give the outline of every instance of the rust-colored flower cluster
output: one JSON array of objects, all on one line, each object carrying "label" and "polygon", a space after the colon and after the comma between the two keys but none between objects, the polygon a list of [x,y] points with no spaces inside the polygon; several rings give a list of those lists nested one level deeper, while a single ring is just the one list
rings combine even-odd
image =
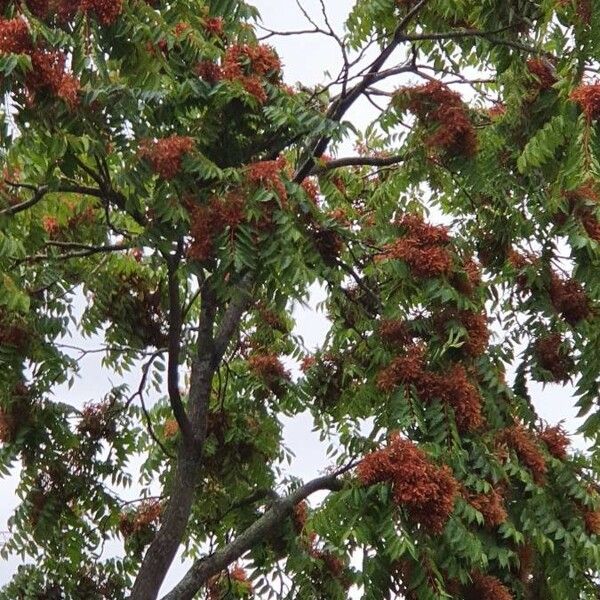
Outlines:
[{"label": "rust-colored flower cluster", "polygon": [[538,365],[543,369],[552,375],[552,381],[557,382],[565,382],[569,380],[574,364],[567,347],[563,342],[560,333],[556,332],[543,336],[536,340],[534,350]]},{"label": "rust-colored flower cluster", "polygon": [[308,517],[308,505],[306,501],[301,501],[294,506],[292,512],[292,520],[294,528],[297,534],[301,534],[305,527]]},{"label": "rust-colored flower cluster", "polygon": [[572,215],[578,219],[589,237],[595,241],[600,243],[600,222],[596,215],[596,210],[600,203],[600,195],[596,182],[590,180],[574,189],[563,192],[564,196],[567,201],[567,210],[554,215],[553,221],[558,225],[564,225],[569,215]]},{"label": "rust-colored flower cluster", "polygon": [[547,469],[546,459],[537,444],[532,434],[522,425],[515,425],[499,432],[497,439],[500,443],[512,448],[523,465],[530,471],[535,482],[540,485],[544,482]]},{"label": "rust-colored flower cluster", "polygon": [[100,23],[104,25],[108,25],[113,24],[121,13],[123,8],[123,0],[80,0],[79,10],[85,13],[92,13]]},{"label": "rust-colored flower cluster", "polygon": [[193,150],[194,146],[194,141],[192,137],[185,136],[172,135],[168,137],[152,140],[143,140],[140,145],[139,156],[147,160],[150,164],[153,171],[163,179],[168,180],[172,179],[178,175],[181,170],[183,156]]},{"label": "rust-colored flower cluster", "polygon": [[7,407],[0,407],[0,443],[10,443],[14,441],[20,432],[30,421],[32,412],[30,403],[27,398],[27,388],[21,385],[13,394],[12,402]]},{"label": "rust-colored flower cluster", "polygon": [[414,113],[420,121],[428,127],[435,125],[434,131],[424,142],[429,146],[439,148],[452,155],[460,155],[471,158],[477,151],[477,138],[475,130],[468,116],[466,108],[459,93],[453,91],[440,81],[432,81],[423,85],[409,88],[401,88],[396,94],[396,99]]},{"label": "rust-colored flower cluster", "polygon": [[179,426],[175,418],[170,418],[165,421],[163,428],[163,434],[165,438],[170,439],[176,436],[179,432]]},{"label": "rust-colored flower cluster", "polygon": [[390,320],[383,320],[379,323],[378,330],[378,334],[386,345],[395,349],[402,349],[412,340],[412,336],[406,323],[404,320],[394,319]]},{"label": "rust-colored flower cluster", "polygon": [[331,227],[325,226],[313,221],[308,225],[308,232],[315,248],[323,260],[325,264],[331,266],[336,264],[344,247],[344,241],[338,232]]},{"label": "rust-colored flower cluster", "polygon": [[342,559],[332,552],[324,549],[319,549],[313,546],[309,550],[309,555],[314,559],[320,562],[329,576],[337,580],[343,585],[345,581],[344,572],[346,568],[346,565]]},{"label": "rust-colored flower cluster", "polygon": [[208,60],[201,61],[195,66],[194,71],[196,75],[208,83],[212,85],[216,83],[221,79],[222,75],[221,67],[216,63],[212,61]]},{"label": "rust-colored flower cluster", "polygon": [[119,530],[124,538],[128,538],[144,530],[157,524],[160,519],[162,508],[162,503],[158,500],[145,500],[134,510],[122,512],[119,519]]},{"label": "rust-colored flower cluster", "polygon": [[66,56],[63,52],[38,48],[31,53],[32,70],[28,75],[26,81],[30,101],[34,100],[37,93],[44,93],[49,92],[65,101],[70,108],[74,108],[78,103],[78,95],[80,87],[79,79],[66,71]]},{"label": "rust-colored flower cluster", "polygon": [[250,592],[252,589],[252,585],[244,568],[239,565],[234,565],[230,570],[229,575],[232,580],[239,584],[244,588],[246,592]]},{"label": "rust-colored flower cluster", "polygon": [[258,102],[262,104],[267,101],[267,92],[265,86],[267,80],[274,82],[278,81],[280,77],[281,63],[275,51],[267,45],[234,44],[228,47],[223,60],[219,79],[239,82],[249,94],[255,97]]},{"label": "rust-colored flower cluster", "polygon": [[393,359],[390,364],[379,372],[377,376],[377,385],[381,391],[388,392],[393,391],[398,385],[410,385],[414,386],[420,398],[427,403],[437,399],[451,407],[454,412],[457,426],[460,431],[473,431],[482,427],[484,423],[480,394],[476,387],[470,382],[465,368],[459,364],[454,364],[446,371],[442,373],[436,373],[425,370],[424,357],[424,350],[422,346],[414,345],[407,348],[406,354]]},{"label": "rust-colored flower cluster", "polygon": [[479,313],[468,310],[456,311],[451,309],[447,309],[435,316],[434,320],[443,331],[450,322],[455,319],[463,326],[466,331],[466,338],[462,347],[465,353],[474,358],[482,355],[488,347],[490,334],[486,312]]},{"label": "rust-colored flower cluster", "polygon": [[519,569],[518,573],[519,579],[522,583],[528,583],[533,572],[535,564],[535,549],[530,542],[527,541],[518,547],[517,552],[519,560]]},{"label": "rust-colored flower cluster", "polygon": [[391,482],[394,502],[406,508],[412,519],[423,526],[430,533],[441,533],[453,509],[458,486],[449,467],[445,465],[440,467],[430,462],[423,451],[410,441],[402,438],[399,434],[393,434],[387,447],[367,455],[358,465],[358,477],[363,484],[370,485],[382,482]]},{"label": "rust-colored flower cluster", "polygon": [[245,218],[245,196],[238,190],[233,190],[220,197],[213,197],[208,204],[200,205],[189,199],[184,203],[190,216],[190,234],[193,238],[187,252],[188,256],[195,260],[204,261],[213,256],[215,240],[228,226],[232,234]]},{"label": "rust-colored flower cluster", "polygon": [[452,285],[460,292],[467,297],[471,297],[476,289],[481,285],[481,271],[477,262],[470,257],[463,262],[462,271],[458,271],[454,273],[451,279]]},{"label": "rust-colored flower cluster", "polygon": [[77,430],[81,434],[87,435],[93,440],[99,440],[103,438],[109,440],[113,438],[116,434],[114,402],[109,399],[103,402],[87,404],[82,410]]},{"label": "rust-colored flower cluster", "polygon": [[381,391],[390,392],[400,385],[414,385],[421,387],[425,375],[424,346],[414,344],[407,348],[406,354],[394,358],[388,366],[379,371],[376,380],[377,386]]},{"label": "rust-colored flower cluster", "polygon": [[600,510],[585,509],[583,512],[583,518],[586,530],[589,535],[596,535],[600,536]]},{"label": "rust-colored flower cluster", "polygon": [[471,585],[466,591],[465,596],[465,600],[513,600],[513,596],[507,587],[498,579],[492,576],[478,572],[471,574]]},{"label": "rust-colored flower cluster", "polygon": [[485,526],[491,528],[497,527],[506,521],[508,517],[503,496],[498,490],[493,488],[490,492],[482,494],[467,496],[468,503],[483,515]]},{"label": "rust-colored flower cluster", "polygon": [[263,354],[255,353],[250,356],[247,361],[249,370],[258,378],[263,381],[268,388],[276,395],[281,395],[285,387],[285,383],[290,380],[290,374],[285,368],[277,355],[272,353],[267,353]]},{"label": "rust-colored flower cluster", "polygon": [[464,345],[464,350],[471,356],[476,357],[482,355],[488,346],[490,334],[488,324],[487,315],[484,313],[477,313],[467,310],[459,312],[459,318],[467,332],[467,339]]},{"label": "rust-colored flower cluster", "polygon": [[547,59],[543,58],[531,58],[527,60],[526,65],[529,72],[537,79],[540,90],[549,90],[557,81],[554,71],[554,69]]},{"label": "rust-colored flower cluster", "polygon": [[203,20],[203,27],[205,32],[209,35],[213,35],[219,37],[224,33],[224,22],[222,17],[208,17]]},{"label": "rust-colored flower cluster", "polygon": [[457,426],[460,431],[474,431],[483,427],[484,419],[481,410],[481,397],[476,387],[470,382],[463,366],[456,363],[449,371],[432,379],[432,388],[441,400],[451,406],[454,411]]},{"label": "rust-colored flower cluster", "polygon": [[246,175],[247,182],[253,186],[259,188],[261,187],[275,193],[282,204],[286,202],[287,198],[287,192],[282,177],[282,173],[286,166],[286,159],[282,156],[275,160],[261,161],[253,163],[247,166]]},{"label": "rust-colored flower cluster", "polygon": [[564,318],[566,322],[573,326],[588,317],[590,313],[590,308],[588,299],[582,284],[571,278],[566,279],[553,272],[551,277],[549,294],[551,301],[555,309]]},{"label": "rust-colored flower cluster", "polygon": [[0,347],[7,347],[15,349],[18,352],[23,352],[31,340],[31,334],[25,322],[17,316],[12,315],[0,310]]},{"label": "rust-colored flower cluster", "polygon": [[451,271],[453,263],[448,247],[450,240],[447,227],[428,225],[419,215],[406,214],[397,221],[398,225],[406,234],[385,246],[383,252],[378,258],[379,260],[394,259],[404,261],[408,266],[415,277],[422,278],[436,277],[446,275]]},{"label": "rust-colored flower cluster", "polygon": [[522,253],[512,247],[507,254],[507,263],[516,273],[515,279],[519,293],[524,294],[528,292],[529,286],[528,276],[525,270],[536,265],[539,259],[535,255],[528,253]]},{"label": "rust-colored flower cluster", "polygon": [[13,19],[4,19],[0,18],[0,54],[9,53],[21,54],[22,53],[30,53],[32,49],[32,40],[27,23],[21,16]]},{"label": "rust-colored flower cluster", "polygon": [[579,105],[588,120],[597,120],[600,116],[600,83],[590,83],[580,85],[572,91],[570,98]]},{"label": "rust-colored flower cluster", "polygon": [[246,596],[252,593],[252,584],[245,570],[241,565],[235,564],[230,567],[227,571],[224,571],[210,578],[207,584],[207,600],[221,600],[225,597],[231,595],[231,587],[232,583],[236,585],[237,589],[237,593],[241,593]]},{"label": "rust-colored flower cluster", "polygon": [[92,15],[97,21],[103,25],[110,25],[114,23],[122,12],[123,6],[123,0],[26,0],[27,6],[36,17],[43,19],[57,17],[58,21],[63,23],[72,18],[78,11]]},{"label": "rust-colored flower cluster", "polygon": [[564,461],[567,457],[567,449],[570,445],[570,441],[565,431],[561,425],[555,426],[548,426],[541,431],[539,435],[540,440],[545,444],[550,454],[556,458]]},{"label": "rust-colored flower cluster", "polygon": [[62,99],[72,108],[77,105],[80,86],[79,80],[74,76],[66,71],[66,56],[62,51],[48,49],[41,46],[34,47],[27,22],[21,17],[11,19],[0,19],[0,54],[7,53],[24,53],[31,57],[32,69],[27,75],[25,83],[27,97],[30,103],[35,99],[36,93],[49,93]]},{"label": "rust-colored flower cluster", "polygon": [[309,177],[304,179],[301,186],[307,196],[316,207],[318,205],[319,197],[319,188],[318,183],[313,177]]}]

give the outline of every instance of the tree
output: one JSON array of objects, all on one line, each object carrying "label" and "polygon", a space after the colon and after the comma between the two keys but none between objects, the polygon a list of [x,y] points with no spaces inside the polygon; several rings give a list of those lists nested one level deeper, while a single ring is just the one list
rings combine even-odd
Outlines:
[{"label": "tree", "polygon": [[[600,179],[598,130],[600,83],[596,83],[600,13],[590,0],[479,0],[357,0],[342,33],[330,28],[326,3],[305,31],[277,32],[256,28],[257,10],[241,0],[3,0],[0,4],[0,84],[5,97],[0,155],[3,171],[0,193],[0,428],[2,473],[20,470],[19,499],[3,554],[17,553],[29,560],[0,594],[1,598],[155,599],[178,550],[190,558],[188,572],[164,598],[347,598],[351,587],[365,598],[592,599],[600,592],[600,497],[598,453],[569,451],[570,440],[560,424],[541,423],[528,392],[531,380],[574,386],[585,435],[595,443],[599,434]],[[280,58],[270,43],[280,35],[326,35],[337,42],[345,62],[339,74],[315,89],[284,85]],[[131,372],[140,382],[135,390],[117,383],[108,396],[79,409],[68,395],[52,394],[84,367],[64,337],[102,335],[103,368],[116,380]],[[323,440],[332,440],[330,472],[303,483],[286,472],[281,419],[309,411]],[[309,354],[294,327],[292,306],[306,301],[315,282],[325,288],[330,329],[320,350]],[[362,101],[378,108],[375,120],[362,131],[346,119],[349,109]],[[122,501],[122,491],[141,477],[140,501]],[[337,152],[348,138],[357,142],[354,156]],[[318,490],[327,494],[319,506],[306,502]],[[121,549],[117,557],[103,551],[107,541]],[[301,364],[301,375],[291,375],[289,364]]]}]

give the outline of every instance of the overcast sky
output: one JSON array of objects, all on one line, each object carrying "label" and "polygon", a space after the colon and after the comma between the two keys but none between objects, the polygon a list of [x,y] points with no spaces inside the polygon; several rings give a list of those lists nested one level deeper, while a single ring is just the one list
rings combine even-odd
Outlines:
[{"label": "overcast sky", "polygon": [[[341,65],[339,51],[332,39],[316,35],[272,37],[268,42],[276,47],[283,61],[286,82],[290,84],[297,82],[310,86],[325,80],[322,73],[327,70],[335,74]],[[300,416],[293,419],[285,419],[285,440],[297,456],[290,468],[290,474],[308,479],[318,475],[327,464],[323,446],[319,444],[317,436],[311,432],[311,422],[307,416]],[[82,360],[82,376],[70,391],[62,390],[57,395],[60,399],[80,406],[87,401],[101,398],[116,382],[110,380],[100,367],[98,357],[91,355]],[[536,384],[533,388],[535,403],[541,416],[553,424],[565,418],[567,427],[571,432],[576,428],[574,404],[568,389],[558,386],[550,386],[545,389]],[[293,0],[254,0],[254,4],[260,9],[265,27],[281,31],[307,29],[307,24]],[[303,310],[297,312],[297,330],[304,338],[308,346],[314,348],[321,342],[328,326],[324,315],[315,311]],[[2,482],[3,493],[0,508],[0,530],[7,528],[3,525],[17,503],[14,491],[16,477]],[[331,24],[339,30],[353,2],[349,0],[326,0],[327,9]],[[365,124],[372,116],[372,107],[366,104],[359,104],[348,116],[357,125]],[[9,580],[19,562],[15,559],[5,563],[0,563],[0,585]],[[180,579],[185,570],[179,563],[172,568],[163,589],[167,590]],[[303,8],[318,20],[320,16],[320,2],[313,0],[301,0]],[[85,341],[87,347],[98,347],[102,340]],[[350,154],[353,146],[348,144],[343,153]],[[132,385],[137,385],[138,377],[128,378]],[[319,300],[320,293],[317,289],[314,300]],[[70,343],[80,343],[75,339]]]}]

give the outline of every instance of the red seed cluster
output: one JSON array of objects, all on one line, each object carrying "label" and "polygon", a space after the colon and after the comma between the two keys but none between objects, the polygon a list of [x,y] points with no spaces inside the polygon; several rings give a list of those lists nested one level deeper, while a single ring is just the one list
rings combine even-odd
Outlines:
[{"label": "red seed cluster", "polygon": [[35,16],[41,19],[45,19],[56,17],[60,23],[64,23],[73,18],[78,11],[92,15],[103,25],[109,25],[113,24],[121,13],[123,8],[123,0],[24,0],[28,8]]},{"label": "red seed cluster", "polygon": [[247,593],[250,593],[252,589],[252,585],[245,570],[239,565],[235,565],[229,570],[229,575],[230,579],[243,587]]},{"label": "red seed cluster", "polygon": [[401,97],[408,109],[416,115],[419,120],[427,126],[435,125],[435,131],[424,141],[427,145],[441,149],[453,155],[460,155],[471,158],[477,151],[477,138],[475,130],[469,118],[460,94],[451,90],[444,84],[438,81],[432,81],[423,85],[410,88],[403,88],[397,92],[397,96]]},{"label": "red seed cluster", "polygon": [[31,335],[25,323],[5,313],[0,308],[0,347],[9,347],[21,352],[25,349],[31,339]]},{"label": "red seed cluster", "polygon": [[496,489],[492,489],[490,492],[469,497],[467,502],[482,514],[486,526],[490,528],[497,527],[506,521],[508,517],[503,496]]},{"label": "red seed cluster", "polygon": [[212,61],[208,60],[204,60],[197,64],[195,68],[195,72],[200,78],[213,85],[221,79],[222,75],[220,66],[216,63]]},{"label": "red seed cluster", "polygon": [[424,452],[408,440],[404,439],[399,434],[394,434],[386,448],[367,455],[358,466],[358,477],[363,484],[368,485],[387,481],[392,484],[393,499],[395,503],[406,508],[412,519],[423,526],[430,533],[441,533],[453,509],[458,486],[449,467],[445,465],[441,467],[429,462]]},{"label": "red seed cluster", "polygon": [[413,345],[408,348],[405,355],[394,358],[388,366],[379,371],[376,380],[377,386],[381,391],[390,392],[397,388],[400,385],[418,385],[423,381],[425,364],[424,361],[424,350],[423,346]]},{"label": "red seed cluster", "polygon": [[513,449],[522,463],[531,473],[535,482],[540,485],[544,482],[547,469],[546,459],[537,445],[532,434],[521,425],[515,425],[500,432],[498,436],[498,441]]},{"label": "red seed cluster", "polygon": [[567,457],[567,449],[570,445],[570,441],[565,431],[561,425],[556,425],[558,426],[547,427],[540,432],[539,437],[541,441],[545,444],[550,454],[556,458],[564,461]]},{"label": "red seed cluster", "polygon": [[596,182],[589,181],[572,190],[563,191],[563,195],[567,201],[567,210],[558,213],[553,217],[553,221],[560,226],[566,222],[568,215],[572,214],[578,219],[589,237],[595,241],[600,242],[600,223],[596,215],[596,208],[600,203],[600,195]]},{"label": "red seed cluster", "polygon": [[163,429],[163,434],[165,438],[169,439],[175,437],[179,432],[179,426],[176,419],[171,418],[166,420]]},{"label": "red seed cluster", "polygon": [[417,215],[410,214],[402,217],[397,223],[406,233],[406,235],[385,246],[379,260],[393,259],[405,261],[414,277],[423,278],[437,277],[449,274],[453,264],[452,257],[447,247],[450,241],[447,228],[440,226],[435,226],[425,223],[421,217]]},{"label": "red seed cluster", "polygon": [[319,191],[318,182],[313,178],[308,178],[304,179],[301,185],[302,188],[308,197],[315,206],[318,205],[319,195]]},{"label": "red seed cluster", "polygon": [[572,278],[565,279],[554,273],[551,278],[550,287],[550,299],[556,311],[560,313],[567,323],[573,326],[588,317],[590,313],[590,308],[587,296],[581,284]]},{"label": "red seed cluster", "polygon": [[405,320],[394,319],[396,320],[382,320],[378,327],[378,334],[387,346],[397,349],[402,349],[410,342],[412,338]]},{"label": "red seed cluster", "polygon": [[0,54],[9,53],[29,53],[32,49],[32,41],[27,22],[21,16],[13,19],[4,19],[0,18]]},{"label": "red seed cluster", "polygon": [[518,547],[517,553],[519,560],[519,574],[518,572],[519,580],[523,583],[528,583],[533,572],[535,564],[535,549],[531,543],[526,543]]},{"label": "red seed cluster", "polygon": [[19,432],[28,421],[29,413],[29,408],[23,400],[18,400],[7,407],[0,407],[0,443],[4,444],[13,442],[17,436]]},{"label": "red seed cluster", "polygon": [[315,356],[311,355],[309,355],[302,358],[300,368],[303,373],[307,373],[311,368],[317,364],[317,360]]},{"label": "red seed cluster", "polygon": [[535,256],[522,254],[515,249],[511,249],[508,254],[507,259],[508,264],[515,270],[519,272],[516,277],[516,282],[518,287],[521,292],[526,292],[528,285],[528,278],[526,274],[523,270],[534,265],[538,259]]},{"label": "red seed cluster", "polygon": [[529,58],[526,63],[528,71],[537,79],[540,90],[549,90],[557,81],[553,67],[546,58]]},{"label": "red seed cluster", "polygon": [[540,367],[551,374],[554,382],[566,382],[570,379],[570,374],[573,368],[573,361],[568,352],[568,350],[563,343],[560,333],[556,332],[540,337],[535,343],[535,356]]},{"label": "red seed cluster", "polygon": [[484,419],[481,410],[481,397],[476,387],[470,382],[463,366],[456,364],[449,371],[436,378],[433,383],[434,389],[437,388],[440,399],[452,407],[454,411],[457,426],[460,431],[474,431],[483,427]]},{"label": "red seed cluster", "polygon": [[311,222],[308,227],[308,232],[314,245],[326,265],[336,265],[344,246],[344,241],[338,232],[334,229],[329,227],[323,226],[316,222]]},{"label": "red seed cluster", "polygon": [[208,204],[198,205],[191,201],[185,203],[190,216],[190,233],[192,240],[187,253],[192,260],[205,261],[213,256],[215,240],[228,226],[232,232],[245,220],[245,197],[235,189],[221,198],[213,197]]},{"label": "red seed cluster", "polygon": [[280,157],[274,160],[256,162],[248,165],[246,172],[246,178],[249,183],[254,186],[263,188],[274,192],[282,203],[285,203],[287,199],[287,192],[282,177],[282,173],[286,165],[286,161],[284,157]]},{"label": "red seed cluster", "polygon": [[311,547],[309,551],[310,556],[315,559],[322,562],[329,575],[335,579],[341,580],[346,566],[341,558],[330,551]]},{"label": "red seed cluster", "polygon": [[[580,22],[585,25],[588,25],[591,21],[592,16],[593,6],[592,0],[575,0],[575,14]],[[557,0],[557,4],[562,6],[569,5],[569,6],[573,4],[573,0]]]},{"label": "red seed cluster", "polygon": [[208,35],[213,35],[219,37],[224,33],[224,22],[222,17],[206,17],[203,22],[203,27],[205,31]]},{"label": "red seed cluster", "polygon": [[487,113],[490,119],[493,120],[501,118],[506,112],[506,106],[502,103],[497,103],[487,109]]},{"label": "red seed cluster", "polygon": [[228,48],[223,59],[221,77],[226,80],[240,82],[246,91],[253,96],[262,104],[267,101],[267,94],[264,83],[267,79],[278,80],[280,76],[281,64],[275,52],[271,47],[264,45],[235,44]]},{"label": "red seed cluster", "polygon": [[144,140],[140,145],[139,155],[150,163],[152,170],[163,179],[168,180],[172,179],[178,175],[181,170],[183,156],[193,150],[194,144],[193,138],[186,136],[171,135],[171,136],[154,140]]},{"label": "red seed cluster", "polygon": [[301,501],[293,507],[292,516],[293,525],[296,532],[298,534],[302,533],[306,524],[308,517],[308,505],[306,501]]},{"label": "red seed cluster", "polygon": [[121,14],[123,6],[123,0],[80,0],[80,4],[79,7],[82,12],[91,13],[95,16],[100,23],[104,25],[110,25],[114,23],[119,15]]},{"label": "red seed cluster", "polygon": [[110,401],[104,401],[106,402],[88,404],[84,408],[81,413],[80,421],[76,430],[81,434],[87,435],[94,440],[99,440],[103,438],[109,440],[114,437],[116,430],[114,419],[114,403]]},{"label": "red seed cluster", "polygon": [[471,257],[464,261],[462,268],[463,272],[455,273],[451,281],[452,285],[460,292],[466,296],[470,297],[477,287],[481,286],[481,271],[479,265]]},{"label": "red seed cluster", "polygon": [[586,530],[589,535],[596,535],[600,536],[600,510],[594,510],[586,509],[583,513],[583,517]]},{"label": "red seed cluster", "polygon": [[485,312],[479,313],[469,310],[457,311],[449,310],[441,313],[438,317],[442,325],[453,319],[457,319],[462,325],[466,331],[466,339],[463,345],[463,349],[470,357],[477,357],[482,355],[488,347],[490,335],[487,316]]},{"label": "red seed cluster", "polygon": [[492,576],[477,572],[471,575],[472,583],[465,595],[465,600],[514,600],[513,596],[507,587],[498,579]]},{"label": "red seed cluster", "polygon": [[37,48],[31,54],[32,70],[27,74],[26,85],[31,101],[35,98],[36,94],[48,92],[62,99],[73,109],[77,104],[80,87],[80,81],[71,74],[66,72],[66,55],[60,51]]},{"label": "red seed cluster", "polygon": [[398,385],[411,385],[415,387],[420,398],[427,403],[437,399],[447,404],[453,409],[457,426],[460,431],[473,431],[482,427],[484,423],[480,393],[475,386],[471,383],[463,366],[459,364],[455,364],[442,374],[424,370],[424,351],[422,347],[414,345],[408,348],[405,355],[394,358],[390,364],[379,372],[376,379],[378,388],[385,392],[393,391]]},{"label": "red seed cluster", "polygon": [[595,83],[591,84],[583,84],[579,86],[571,93],[570,98],[579,105],[588,120],[597,120],[600,116],[600,83]]},{"label": "red seed cluster", "polygon": [[257,353],[250,356],[247,361],[249,370],[259,379],[263,381],[268,388],[277,396],[282,392],[284,383],[290,380],[290,374],[285,368],[277,355],[272,353],[261,354]]},{"label": "red seed cluster", "polygon": [[124,538],[128,538],[144,530],[148,527],[156,524],[160,519],[162,508],[160,501],[156,500],[146,500],[139,505],[136,511],[129,511],[121,513],[119,521],[119,530]]}]

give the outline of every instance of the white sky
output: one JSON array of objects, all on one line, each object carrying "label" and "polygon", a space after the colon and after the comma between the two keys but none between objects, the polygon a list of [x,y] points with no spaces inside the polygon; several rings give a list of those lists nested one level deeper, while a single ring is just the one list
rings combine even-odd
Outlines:
[{"label": "white sky", "polygon": [[[292,84],[298,82],[310,86],[327,80],[321,75],[326,69],[335,75],[341,63],[338,49],[334,41],[319,34],[271,38],[268,42],[276,47],[283,61],[286,82]],[[286,444],[297,454],[288,472],[305,479],[314,478],[328,464],[325,457],[325,447],[319,443],[317,435],[313,433],[310,418],[302,415],[291,419],[284,419]],[[60,390],[60,399],[78,405],[90,400],[101,398],[116,381],[111,382],[100,367],[98,357],[92,355],[82,359],[82,378],[78,380],[71,391]],[[549,386],[545,389],[538,385],[532,385],[531,389],[540,415],[553,424],[565,418],[568,431],[574,431],[576,427],[574,416],[576,412],[568,389],[558,386]],[[293,0],[253,0],[263,16],[263,24],[271,29],[282,31],[310,28]],[[314,311],[301,310],[297,314],[297,330],[304,338],[309,348],[317,346],[323,338],[327,327],[327,321],[323,315]],[[16,504],[14,489],[16,478],[2,480],[3,491],[3,501],[0,505],[0,530],[6,529],[5,524]],[[325,0],[331,24],[340,32],[341,26],[354,0]],[[373,108],[365,102],[357,105],[347,117],[360,126],[368,122],[373,115]],[[19,563],[17,558],[0,564],[0,586],[8,581]],[[164,593],[179,580],[186,569],[180,564],[175,562],[163,588]],[[320,20],[320,6],[317,0],[301,0],[302,5],[309,14]],[[101,340],[85,341],[87,347],[99,347]],[[131,385],[137,385],[138,377],[129,377]],[[343,152],[352,154],[352,145],[348,144]],[[315,302],[319,300],[320,291],[315,290]],[[79,343],[75,340],[67,343]]]}]

